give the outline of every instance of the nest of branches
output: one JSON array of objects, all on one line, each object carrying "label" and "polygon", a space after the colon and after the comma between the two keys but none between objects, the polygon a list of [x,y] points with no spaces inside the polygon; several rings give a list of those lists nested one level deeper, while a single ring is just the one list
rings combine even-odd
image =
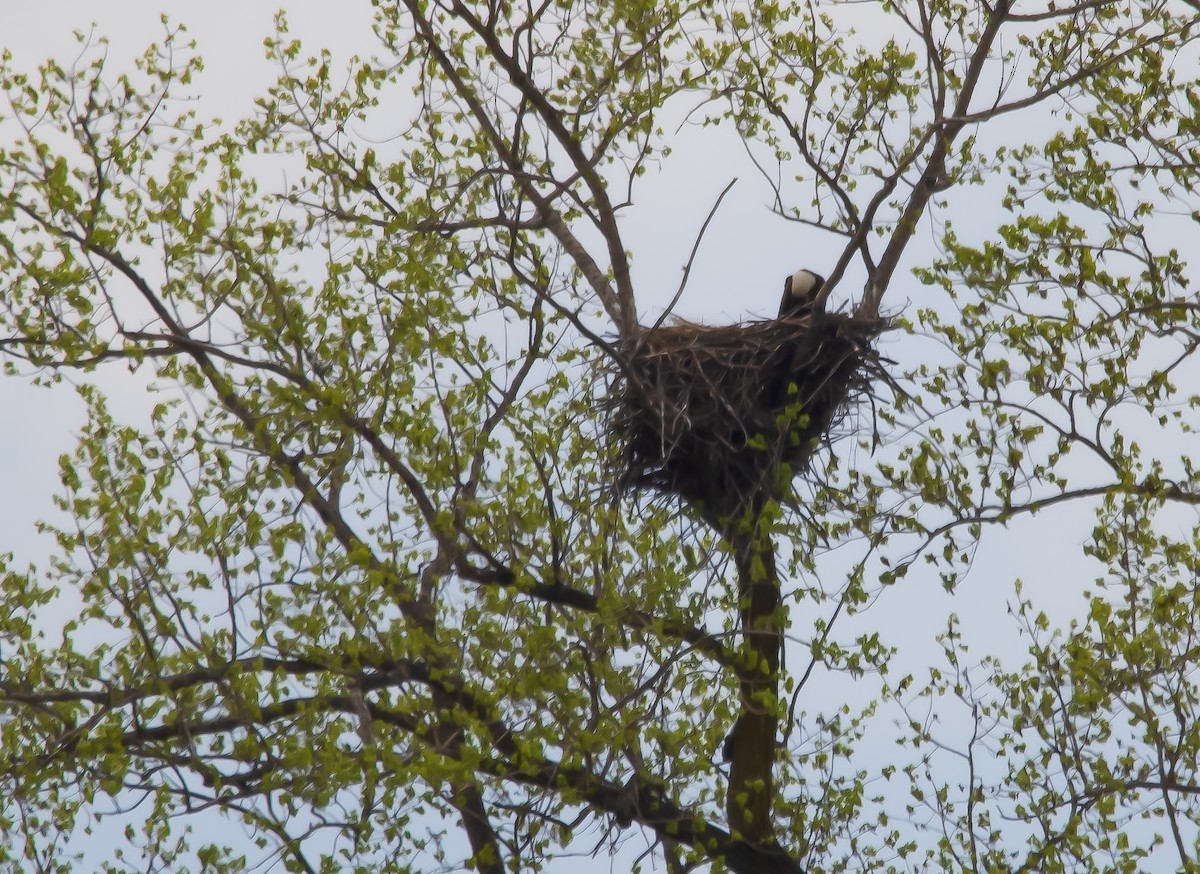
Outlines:
[{"label": "nest of branches", "polygon": [[620,482],[624,488],[678,496],[711,517],[729,517],[757,507],[799,473],[855,401],[873,394],[873,386],[887,377],[873,344],[887,323],[840,313],[812,313],[793,317],[713,327],[685,322],[645,330],[620,346],[609,395],[608,429],[623,450]]}]

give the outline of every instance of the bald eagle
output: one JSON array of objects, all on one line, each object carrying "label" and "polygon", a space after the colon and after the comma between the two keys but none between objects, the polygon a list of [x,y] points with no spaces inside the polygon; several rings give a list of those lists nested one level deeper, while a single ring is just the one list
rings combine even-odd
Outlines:
[{"label": "bald eagle", "polygon": [[811,308],[824,283],[824,278],[806,269],[800,269],[786,279],[778,317],[785,318],[798,316],[808,312]]}]

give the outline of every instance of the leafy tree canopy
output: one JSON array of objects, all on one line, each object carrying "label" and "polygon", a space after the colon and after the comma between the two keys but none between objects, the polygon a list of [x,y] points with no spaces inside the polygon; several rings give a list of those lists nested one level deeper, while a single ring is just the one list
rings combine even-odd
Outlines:
[{"label": "leafy tree canopy", "polygon": [[[592,2],[378,2],[371,45],[347,69],[291,39],[284,17],[266,46],[279,78],[241,122],[210,119],[194,80],[202,62],[175,25],[126,73],[90,40],[74,64],[0,69],[0,351],[7,371],[80,396],[87,422],[62,465],[55,557],[45,568],[0,567],[0,862],[6,870],[70,870],[84,838],[117,821],[128,841],[103,861],[115,869],[239,870],[268,859],[288,870],[536,871],[568,853],[616,853],[646,870],[823,871],[1080,871],[1195,868],[1200,845],[1200,717],[1194,670],[1200,624],[1200,479],[1193,463],[1200,306],[1184,252],[1195,251],[1200,167],[1197,6],[1183,1]],[[687,133],[684,119],[737,135],[836,302],[864,317],[892,316],[893,387],[877,399],[874,427],[830,445],[742,527],[713,525],[700,508],[619,491],[600,409],[623,344],[657,319],[663,301],[634,281],[626,217],[643,184]],[[1018,587],[1009,598],[1029,651],[1015,661],[979,651],[949,615],[932,671],[898,670],[887,611],[929,578],[954,591],[981,544],[1015,519],[1094,515],[1091,533],[1052,558],[1062,580],[1090,591],[1069,627],[1053,624]],[[132,387],[156,393],[144,419],[111,413],[109,400]],[[750,725],[726,766],[722,739]]]}]

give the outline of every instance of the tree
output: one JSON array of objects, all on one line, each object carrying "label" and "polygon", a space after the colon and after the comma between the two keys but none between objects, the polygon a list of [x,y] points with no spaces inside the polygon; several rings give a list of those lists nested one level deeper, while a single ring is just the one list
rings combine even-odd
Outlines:
[{"label": "tree", "polygon": [[[9,144],[0,155],[0,347],[10,374],[29,373],[57,391],[74,382],[88,415],[75,453],[63,458],[58,557],[45,571],[5,567],[0,694],[0,857],[8,869],[67,870],[71,838],[119,811],[146,868],[242,869],[254,849],[201,829],[212,815],[242,821],[287,870],[537,870],[564,852],[616,850],[631,829],[669,870],[1136,870],[1141,864],[1194,868],[1200,807],[1197,656],[1200,481],[1190,457],[1200,306],[1182,250],[1195,230],[1200,126],[1195,6],[1173,2],[891,2],[822,7],[807,3],[404,3],[379,3],[373,55],[343,71],[289,39],[284,18],[267,47],[281,74],[252,117],[222,126],[187,99],[200,58],[175,28],[126,75],[111,73],[102,45],[87,45],[75,66],[3,71]],[[898,333],[895,396],[876,410],[880,428],[831,445],[741,528],[709,524],[701,508],[620,492],[602,414],[606,381],[647,318],[621,218],[649,167],[667,161],[682,118],[736,132],[773,193],[773,210],[830,253],[824,294],[865,316],[890,315]],[[865,609],[932,575],[953,591],[985,540],[1027,514],[1054,521],[1071,511],[1096,514],[1083,546],[1064,544],[1064,576],[1095,581],[1077,621],[1056,629],[1021,588],[1011,607],[1028,638],[1028,665],[975,655],[953,615],[940,642],[946,660],[926,677],[896,669],[883,612],[862,632]],[[140,423],[110,413],[105,388],[121,369],[162,396]],[[270,160],[290,168],[282,186],[261,168]],[[735,724],[730,769],[718,752]]]}]

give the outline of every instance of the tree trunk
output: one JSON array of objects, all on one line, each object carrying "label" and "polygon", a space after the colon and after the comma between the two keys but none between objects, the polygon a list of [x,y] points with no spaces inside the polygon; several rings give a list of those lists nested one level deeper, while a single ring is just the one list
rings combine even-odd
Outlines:
[{"label": "tree trunk", "polygon": [[777,704],[783,627],[780,588],[773,543],[755,519],[748,529],[734,532],[728,538],[733,547],[738,579],[742,651],[747,663],[740,676],[741,712],[733,728],[732,753],[727,800],[727,815],[730,829],[751,844],[771,845],[775,843],[772,814],[773,778],[778,729]]}]

